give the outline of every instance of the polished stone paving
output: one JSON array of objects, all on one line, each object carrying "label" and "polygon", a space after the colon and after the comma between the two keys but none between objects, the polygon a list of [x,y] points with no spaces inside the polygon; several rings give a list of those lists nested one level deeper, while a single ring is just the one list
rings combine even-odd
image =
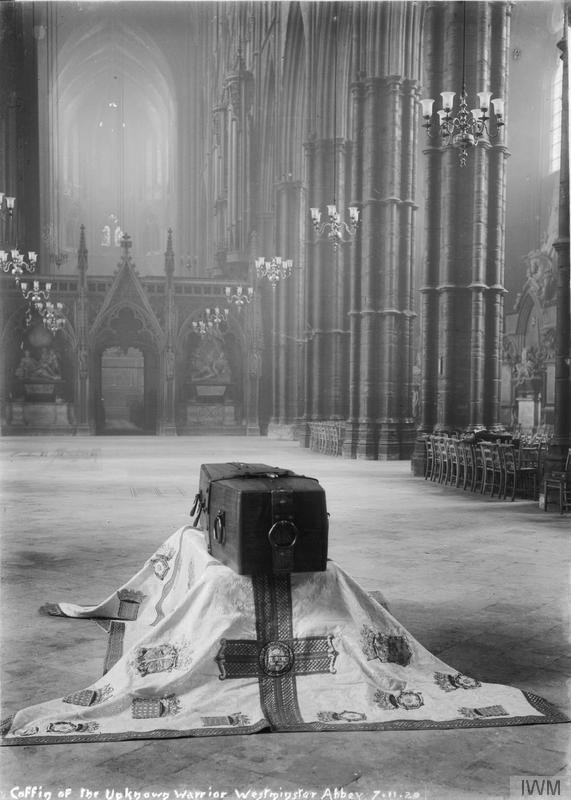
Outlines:
[{"label": "polished stone paving", "polygon": [[[568,515],[541,512],[532,500],[500,501],[413,478],[408,462],[351,461],[312,453],[294,443],[249,437],[5,438],[0,441],[2,464],[1,570],[2,718],[22,707],[87,686],[100,675],[105,647],[104,634],[94,622],[42,617],[37,610],[47,600],[96,604],[125,582],[169,535],[188,520],[201,462],[236,461],[266,462],[317,477],[326,490],[330,519],[330,556],[368,590],[381,590],[393,613],[421,643],[452,666],[485,681],[505,683],[537,693],[569,714],[567,680],[571,665],[569,641],[569,562],[571,535]],[[571,725],[561,724],[449,731],[260,734],[251,736],[4,748],[0,749],[0,799],[140,800],[136,793],[155,792],[157,800],[177,800],[176,792],[205,792],[198,800],[227,800],[251,789],[248,800],[356,800],[485,800],[538,795],[571,798],[567,769]]]}]

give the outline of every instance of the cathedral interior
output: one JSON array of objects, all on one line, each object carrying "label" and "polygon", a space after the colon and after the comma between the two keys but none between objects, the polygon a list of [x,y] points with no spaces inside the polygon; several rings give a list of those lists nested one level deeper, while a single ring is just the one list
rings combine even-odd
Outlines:
[{"label": "cathedral interior", "polygon": [[[565,227],[559,223],[563,111],[562,8],[558,3],[217,3],[28,3],[3,3],[2,164],[2,434],[193,435],[206,432],[292,439],[308,447],[325,428],[331,450],[343,457],[386,460],[411,458],[419,434],[495,428],[554,434],[561,447],[569,440],[568,329],[558,292],[559,270],[568,260]],[[425,117],[420,101],[446,88],[475,105],[477,91],[493,91],[477,131],[438,129],[439,111]]]},{"label": "cathedral interior", "polygon": [[[0,4],[0,415],[3,474],[4,601],[15,614],[4,633],[3,714],[36,698],[62,695],[65,682],[96,671],[97,636],[89,630],[69,636],[80,660],[55,669],[46,656],[61,647],[62,628],[33,616],[46,595],[74,593],[91,603],[124,580],[187,514],[201,462],[264,461],[322,477],[332,511],[330,550],[369,590],[382,590],[397,615],[428,648],[502,683],[516,683],[563,707],[568,664],[567,493],[559,497],[559,513],[543,513],[544,481],[569,466],[571,440],[569,205],[568,4],[558,0],[503,1],[364,0],[360,2],[9,0]],[[485,800],[508,796],[517,775],[566,776],[565,725],[503,730],[235,736],[223,752],[218,739],[20,747],[3,758],[1,797],[54,800],[59,786],[73,800],[129,800],[125,786],[152,792],[203,789],[346,787],[334,800],[418,799]],[[460,476],[436,470],[432,442],[478,438],[538,448],[532,486],[500,504],[493,491],[460,491]],[[323,800],[313,796],[262,800]]]}]

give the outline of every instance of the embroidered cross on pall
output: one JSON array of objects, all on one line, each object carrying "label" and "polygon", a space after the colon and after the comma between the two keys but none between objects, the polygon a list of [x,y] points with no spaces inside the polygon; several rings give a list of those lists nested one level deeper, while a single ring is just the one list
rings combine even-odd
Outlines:
[{"label": "embroidered cross on pall", "polygon": [[293,638],[293,626],[290,575],[276,576],[252,576],[256,621],[256,640],[222,639],[220,648],[216,658],[220,671],[220,680],[258,677],[261,705],[265,716],[273,728],[283,729],[303,722],[298,702],[296,676],[335,672],[335,661],[338,654],[333,645],[333,636],[314,636],[303,638]]}]

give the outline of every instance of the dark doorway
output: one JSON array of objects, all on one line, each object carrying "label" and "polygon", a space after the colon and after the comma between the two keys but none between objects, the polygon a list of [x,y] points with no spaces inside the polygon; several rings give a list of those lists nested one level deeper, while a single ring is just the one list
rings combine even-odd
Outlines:
[{"label": "dark doorway", "polygon": [[154,434],[156,429],[156,378],[153,359],[144,351],[136,347],[130,347],[124,350],[120,347],[109,347],[101,353],[101,389],[96,409],[97,433],[111,435],[131,435]]}]

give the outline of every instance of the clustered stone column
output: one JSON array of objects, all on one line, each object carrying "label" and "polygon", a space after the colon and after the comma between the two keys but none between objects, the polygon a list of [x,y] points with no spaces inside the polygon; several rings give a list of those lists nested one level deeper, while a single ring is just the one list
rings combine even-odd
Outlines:
[{"label": "clustered stone column", "polygon": [[[559,44],[563,66],[562,95],[562,116],[559,203],[558,236],[553,245],[557,255],[557,314],[555,352],[554,435],[547,454],[545,466],[546,475],[562,468],[568,450],[571,446],[571,314],[570,233],[569,164],[569,62],[568,41],[565,37]],[[571,23],[571,10],[566,3],[564,23],[567,27]]]},{"label": "clustered stone column", "polygon": [[[307,376],[306,417],[308,421],[327,420],[345,420],[347,413],[347,401],[346,388],[347,382],[348,288],[348,245],[341,243],[336,250],[327,238],[315,239],[309,244],[308,273],[306,281],[307,301]],[[348,198],[343,189],[346,184],[345,175],[350,173],[349,145],[344,139],[323,139],[308,143],[306,149],[308,157],[310,196],[310,206],[322,208],[335,200],[340,213],[344,217]],[[339,179],[336,193],[331,179],[335,173]],[[312,223],[307,220],[308,229]]]},{"label": "clustered stone column", "polygon": [[[427,157],[426,248],[422,293],[421,390],[421,431],[473,429],[478,426],[492,427],[499,422],[501,350],[504,287],[505,169],[507,152],[501,133],[497,139],[484,139],[474,148],[469,149],[466,167],[461,168],[456,147],[444,147],[438,138],[425,151]],[[471,102],[476,91],[491,90],[494,96],[505,97],[506,91],[510,12],[508,3],[484,4],[433,4],[427,13],[426,30],[426,59],[430,67],[426,91],[430,97],[439,97],[439,91],[455,88],[460,91],[464,6],[467,14],[466,86]]]},{"label": "clustered stone column", "polygon": [[[351,202],[361,206],[361,227],[351,258],[349,373],[349,411],[343,450],[344,456],[370,459],[395,459],[410,456],[415,434],[412,412],[412,327],[414,318],[412,291],[417,125],[417,101],[419,86],[418,39],[420,32],[419,9],[408,3],[366,4],[354,35],[355,60],[365,61],[356,65],[357,80],[353,86],[353,177]],[[402,48],[392,47],[395,40],[402,42]]]}]

